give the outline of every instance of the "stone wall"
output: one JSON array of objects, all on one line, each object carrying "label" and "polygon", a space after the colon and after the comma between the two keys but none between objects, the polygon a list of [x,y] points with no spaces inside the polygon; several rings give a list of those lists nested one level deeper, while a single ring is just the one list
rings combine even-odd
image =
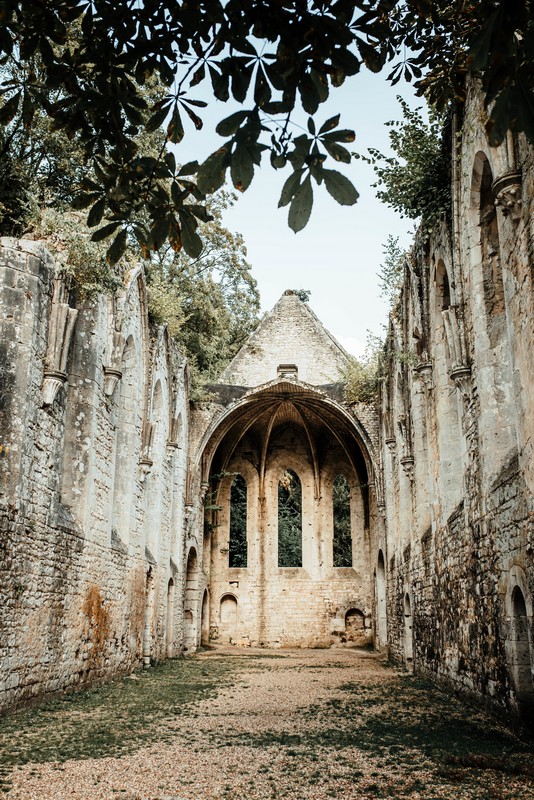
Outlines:
[{"label": "stone wall", "polygon": [[458,159],[453,166],[453,218],[425,242],[421,236],[407,262],[401,298],[389,325],[390,349],[405,355],[391,360],[388,378],[382,388],[381,414],[387,530],[388,632],[392,656],[499,709],[507,708],[515,718],[534,718],[532,599],[534,595],[534,554],[532,437],[534,432],[534,336],[533,279],[534,187],[533,152],[523,138],[508,137],[499,148],[489,148],[482,125],[483,113],[475,86],[471,86],[462,123]]},{"label": "stone wall", "polygon": [[0,253],[1,383],[0,406],[0,665],[0,708],[14,705],[49,692],[89,684],[181,650],[183,644],[182,609],[184,534],[182,529],[187,447],[188,412],[183,359],[172,349],[164,330],[151,331],[148,326],[143,275],[136,272],[116,298],[100,297],[77,302],[64,279],[54,271],[53,260],[39,243],[3,239]]}]

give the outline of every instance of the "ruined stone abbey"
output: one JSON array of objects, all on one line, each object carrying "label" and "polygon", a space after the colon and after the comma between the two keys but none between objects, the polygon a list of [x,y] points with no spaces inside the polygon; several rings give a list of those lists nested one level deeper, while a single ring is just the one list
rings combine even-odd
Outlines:
[{"label": "ruined stone abbey", "polygon": [[347,404],[342,387],[348,356],[296,294],[287,290],[211,389],[208,402],[190,405],[187,364],[164,330],[149,326],[143,272],[133,272],[119,295],[101,297],[76,307],[44,246],[34,241],[3,239],[0,257],[0,708],[11,708],[47,693],[78,688],[165,658],[191,652],[210,641],[269,647],[373,646],[409,669],[448,685],[523,724],[534,718],[534,328],[534,153],[519,136],[490,149],[481,122],[481,107],[474,91],[466,103],[458,155],[452,162],[453,218],[416,246],[406,265],[400,302],[392,314],[388,335],[389,369],[376,402]]}]

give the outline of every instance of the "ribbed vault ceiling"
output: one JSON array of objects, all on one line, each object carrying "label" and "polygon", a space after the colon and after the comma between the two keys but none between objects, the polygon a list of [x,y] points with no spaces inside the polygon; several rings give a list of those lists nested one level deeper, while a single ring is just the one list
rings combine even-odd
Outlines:
[{"label": "ribbed vault ceiling", "polygon": [[203,473],[206,480],[209,473],[221,473],[225,471],[237,446],[245,436],[256,445],[261,491],[263,484],[269,447],[276,432],[286,425],[291,425],[300,431],[307,444],[308,451],[314,470],[315,492],[319,495],[319,475],[322,451],[328,442],[336,443],[343,451],[361,483],[366,485],[372,477],[372,463],[364,438],[364,432],[342,407],[322,393],[309,386],[291,381],[277,381],[246,396],[231,408],[211,433],[203,451]]}]

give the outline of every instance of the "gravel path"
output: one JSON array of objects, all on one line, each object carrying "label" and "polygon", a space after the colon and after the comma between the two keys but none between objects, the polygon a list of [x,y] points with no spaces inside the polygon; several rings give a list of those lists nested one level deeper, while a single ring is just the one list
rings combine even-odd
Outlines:
[{"label": "gravel path", "polygon": [[[411,798],[415,800],[534,800],[534,751],[531,745],[520,741],[480,712],[466,709],[453,698],[387,665],[374,654],[356,649],[280,651],[219,650],[205,652],[187,661],[205,671],[229,665],[229,670],[216,694],[156,720],[144,717],[138,723],[147,727],[149,742],[129,746],[128,752],[112,757],[88,758],[42,763],[44,756],[13,770],[5,797],[19,800],[211,800],[218,798],[241,800],[303,800],[331,798],[342,800],[370,800],[374,798]],[[83,728],[85,711],[70,706],[64,713]],[[132,692],[136,677],[120,691]],[[124,719],[117,724],[119,738]],[[169,680],[167,671],[160,680]]]}]

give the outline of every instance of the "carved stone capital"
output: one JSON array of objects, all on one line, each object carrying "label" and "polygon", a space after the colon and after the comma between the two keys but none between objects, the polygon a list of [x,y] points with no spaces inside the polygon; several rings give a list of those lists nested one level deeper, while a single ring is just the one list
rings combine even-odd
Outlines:
[{"label": "carved stone capital", "polygon": [[385,443],[389,450],[392,455],[395,455],[397,446],[395,437],[389,437],[385,439]]},{"label": "carved stone capital", "polygon": [[521,194],[521,174],[518,172],[508,172],[496,179],[492,186],[495,198],[495,206],[501,209],[504,216],[509,216],[513,222],[518,222],[521,216],[522,205]]},{"label": "carved stone capital", "polygon": [[64,385],[67,379],[66,373],[58,371],[49,370],[45,370],[43,378],[42,392],[44,405],[52,405],[60,388]]},{"label": "carved stone capital", "polygon": [[181,445],[177,442],[168,440],[166,444],[167,455],[167,459],[170,460],[175,453],[181,449]]},{"label": "carved stone capital", "polygon": [[113,394],[119,382],[122,377],[122,371],[118,369],[113,368],[104,366],[104,391],[107,397],[111,397]]},{"label": "carved stone capital", "polygon": [[141,474],[141,482],[144,482],[145,478],[150,472],[153,466],[153,462],[150,458],[146,457],[141,457],[139,461],[139,466]]},{"label": "carved stone capital", "polygon": [[414,477],[414,457],[411,455],[406,455],[399,460],[407,477],[412,481]]},{"label": "carved stone capital", "polygon": [[450,377],[454,382],[461,393],[466,398],[470,396],[471,392],[471,368],[467,365],[455,365],[450,373]]},{"label": "carved stone capital", "polygon": [[421,362],[414,367],[414,375],[422,381],[425,389],[433,389],[433,365],[432,361],[424,361],[426,362]]}]

